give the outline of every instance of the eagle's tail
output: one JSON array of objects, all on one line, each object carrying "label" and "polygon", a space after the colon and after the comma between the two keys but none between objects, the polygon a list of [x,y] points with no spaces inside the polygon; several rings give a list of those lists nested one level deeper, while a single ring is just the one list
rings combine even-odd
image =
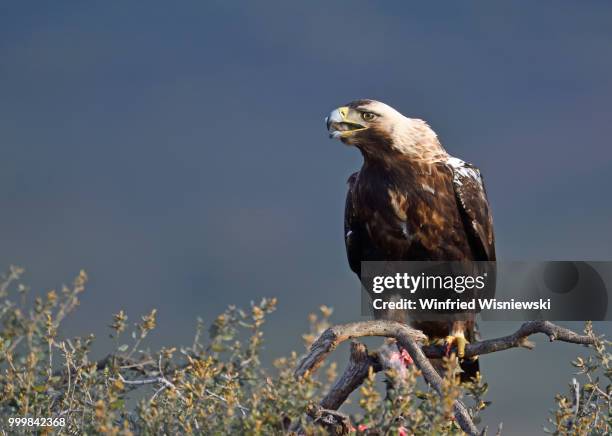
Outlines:
[{"label": "eagle's tail", "polygon": [[479,360],[476,356],[476,358],[468,358],[460,360],[460,366],[463,372],[460,375],[461,382],[468,382],[477,378],[480,371],[479,366]]}]

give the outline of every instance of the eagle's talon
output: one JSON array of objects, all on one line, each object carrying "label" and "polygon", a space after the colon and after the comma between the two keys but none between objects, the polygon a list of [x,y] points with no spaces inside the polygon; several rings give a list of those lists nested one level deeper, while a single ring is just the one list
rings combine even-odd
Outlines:
[{"label": "eagle's talon", "polygon": [[457,356],[462,359],[465,355],[465,348],[468,342],[463,335],[448,335],[445,340],[445,353],[447,357],[450,356],[452,347],[456,342],[457,352]]}]

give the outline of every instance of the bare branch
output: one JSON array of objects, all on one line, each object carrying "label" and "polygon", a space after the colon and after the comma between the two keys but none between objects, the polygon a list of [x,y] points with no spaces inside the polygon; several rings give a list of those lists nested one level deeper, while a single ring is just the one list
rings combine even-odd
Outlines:
[{"label": "bare branch", "polygon": [[[405,349],[413,359],[414,363],[421,371],[425,379],[436,391],[439,395],[443,395],[442,385],[443,381],[441,377],[432,365],[412,336],[408,335],[404,332],[400,330],[400,334],[396,338],[401,347]],[[480,433],[472,421],[466,408],[460,400],[454,400],[453,407],[456,421],[462,430],[471,436],[479,435]]]},{"label": "bare branch", "polygon": [[162,376],[148,379],[132,380],[126,380],[120,373],[118,376],[120,381],[128,385],[138,385],[159,384],[164,387],[170,388],[174,391],[181,400],[185,401],[184,397],[174,384]]},{"label": "bare branch", "polygon": [[337,410],[345,401],[352,392],[361,385],[368,375],[370,366],[376,372],[380,371],[381,367],[376,356],[368,353],[367,347],[360,342],[354,341],[351,345],[351,350],[349,363],[342,376],[336,382],[329,392],[323,399],[320,404],[323,409]]},{"label": "bare branch", "polygon": [[[391,368],[401,374],[407,370],[401,357],[395,340],[382,345],[377,352],[369,353],[365,345],[357,341],[352,342],[349,362],[344,372],[320,403],[320,406],[325,409],[336,410],[345,402],[349,395],[361,385],[368,376],[370,367],[375,372],[385,371]],[[399,380],[404,379],[400,374]]]},{"label": "bare branch", "polygon": [[311,345],[310,351],[300,362],[295,372],[296,377],[299,378],[306,376],[310,372],[315,370],[319,366],[329,353],[335,349],[337,345],[349,339],[366,336],[395,337],[402,332],[406,335],[415,337],[418,341],[427,339],[421,331],[413,329],[406,325],[395,321],[376,320],[372,321],[358,322],[335,326],[331,327],[322,333],[320,337]]},{"label": "bare branch", "polygon": [[[312,345],[309,352],[301,359],[295,372],[296,378],[309,376],[339,344],[349,339],[366,336],[378,336],[395,338],[400,346],[408,352],[415,364],[421,371],[426,381],[435,389],[438,394],[442,395],[442,378],[429,362],[429,358],[443,358],[446,354],[444,347],[433,345],[422,346],[417,343],[426,339],[423,333],[399,322],[383,320],[375,320],[334,326],[326,330]],[[470,344],[466,347],[465,358],[520,347],[532,349],[534,345],[526,339],[530,336],[537,333],[546,334],[551,341],[558,340],[566,342],[587,345],[593,344],[595,339],[588,335],[581,335],[547,321],[531,321],[525,323],[512,335]],[[345,372],[321,402],[321,410],[331,411],[339,408],[346,399],[366,378],[370,367],[377,371],[382,370],[384,366],[380,359],[385,360],[385,353],[369,354],[366,347],[355,341],[351,348],[351,357]],[[463,403],[457,400],[453,406],[456,420],[462,430],[471,435],[480,434]]]},{"label": "bare branch", "polygon": [[[525,338],[534,334],[541,333],[546,334],[551,342],[556,340],[571,343],[586,345],[594,344],[595,339],[591,336],[587,335],[580,335],[566,328],[557,325],[548,321],[530,321],[524,323],[516,332],[510,335],[495,339],[486,340],[467,345],[465,351],[466,358],[505,350],[518,347],[532,349],[536,346]],[[444,347],[433,345],[423,347],[423,350],[427,357],[432,358],[442,358],[445,354]]]},{"label": "bare branch", "polygon": [[[206,388],[205,392],[211,397],[221,401],[227,404],[228,404],[228,402],[226,398],[213,392]],[[241,405],[241,404],[236,402],[235,407],[239,409],[243,416],[246,416],[249,409]]]}]

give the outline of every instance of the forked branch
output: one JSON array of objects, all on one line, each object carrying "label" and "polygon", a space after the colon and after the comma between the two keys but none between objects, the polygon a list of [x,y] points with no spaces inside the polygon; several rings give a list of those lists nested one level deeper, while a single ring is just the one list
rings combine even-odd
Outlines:
[{"label": "forked branch", "polygon": [[[313,372],[339,344],[349,339],[367,336],[377,336],[394,338],[402,349],[406,350],[428,383],[435,389],[438,394],[442,395],[442,378],[430,363],[429,358],[440,358],[446,355],[446,349],[440,345],[422,345],[418,343],[427,339],[423,333],[399,322],[382,320],[376,320],[333,326],[326,330],[312,345],[309,352],[301,359],[294,375],[299,379]],[[526,339],[536,333],[546,334],[551,341],[557,340],[576,344],[589,345],[594,343],[595,338],[588,335],[580,335],[570,330],[547,321],[531,321],[525,323],[513,334],[499,338],[469,344],[465,351],[465,358],[520,347],[531,349],[535,346]],[[322,409],[329,411],[338,409],[355,389],[361,385],[367,376],[370,366],[376,371],[382,370],[385,365],[380,361],[381,357],[378,353],[369,353],[363,344],[353,342],[349,364],[345,371],[322,401],[320,405]],[[474,424],[466,408],[461,401],[456,400],[453,405],[456,420],[463,431],[470,435],[481,434]]]}]

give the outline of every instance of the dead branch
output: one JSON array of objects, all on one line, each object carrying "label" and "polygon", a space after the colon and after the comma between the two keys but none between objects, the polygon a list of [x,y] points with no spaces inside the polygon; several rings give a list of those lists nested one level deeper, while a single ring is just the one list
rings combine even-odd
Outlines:
[{"label": "dead branch", "polygon": [[[439,395],[443,394],[442,385],[443,381],[441,377],[431,364],[415,340],[413,336],[407,335],[404,331],[400,331],[396,339],[401,347],[407,351],[413,360],[416,367],[420,369],[425,379],[436,391]],[[464,432],[471,436],[479,435],[480,433],[472,421],[466,408],[460,400],[454,400],[453,407],[456,421]]]},{"label": "dead branch", "polygon": [[319,366],[330,352],[334,350],[339,344],[349,339],[367,336],[373,336],[390,337],[395,338],[402,333],[407,336],[412,336],[419,341],[427,339],[425,335],[418,330],[413,329],[406,325],[395,321],[376,320],[372,321],[358,322],[334,326],[327,329],[321,335],[311,346],[310,351],[300,362],[295,372],[296,378],[302,378]]},{"label": "dead branch", "polygon": [[367,347],[363,344],[355,341],[351,345],[350,359],[347,367],[344,372],[320,403],[320,406],[325,409],[336,410],[341,406],[352,392],[359,387],[368,376],[370,366],[376,372],[381,371],[381,366],[376,355],[368,353]]},{"label": "dead branch", "polygon": [[137,386],[141,385],[158,384],[163,387],[172,389],[177,395],[181,400],[185,401],[185,399],[181,393],[172,382],[171,382],[166,378],[162,376],[157,377],[148,379],[131,380],[127,380],[119,373],[118,377],[121,382],[127,385],[133,385]]},{"label": "dead branch", "polygon": [[313,422],[323,425],[331,435],[344,435],[349,433],[351,429],[350,420],[345,414],[332,410],[326,409],[317,405],[311,405],[307,411],[308,415],[313,419]]},{"label": "dead branch", "polygon": [[[349,339],[365,336],[380,336],[394,338],[402,348],[406,350],[429,384],[435,389],[438,394],[442,395],[442,378],[429,362],[429,358],[442,358],[447,354],[443,346],[435,345],[422,346],[417,343],[426,339],[422,332],[395,321],[375,320],[334,326],[326,330],[312,345],[309,352],[301,359],[294,375],[299,379],[312,373],[339,344]],[[503,337],[470,344],[466,347],[466,358],[518,347],[532,349],[535,345],[527,340],[528,336],[538,333],[546,334],[551,341],[558,340],[566,342],[587,345],[594,344],[594,338],[587,335],[580,335],[570,330],[547,321],[532,321],[524,323],[514,334]],[[329,412],[339,408],[353,391],[362,384],[371,366],[375,372],[385,369],[390,363],[383,346],[379,353],[369,353],[363,344],[354,341],[351,347],[351,353],[349,363],[343,374],[321,402],[320,409]],[[473,423],[463,403],[455,400],[454,407],[455,417],[460,427],[469,435],[481,434]]]},{"label": "dead branch", "polygon": [[[566,328],[557,325],[548,321],[530,321],[524,323],[516,332],[510,335],[495,339],[486,340],[467,345],[465,351],[465,358],[506,350],[512,348],[520,347],[532,349],[536,346],[525,338],[534,334],[541,333],[546,334],[551,342],[556,340],[571,343],[586,345],[590,345],[594,344],[594,338],[588,335],[580,335]],[[446,354],[443,346],[430,345],[423,347],[423,352],[430,358],[441,358]]]}]

